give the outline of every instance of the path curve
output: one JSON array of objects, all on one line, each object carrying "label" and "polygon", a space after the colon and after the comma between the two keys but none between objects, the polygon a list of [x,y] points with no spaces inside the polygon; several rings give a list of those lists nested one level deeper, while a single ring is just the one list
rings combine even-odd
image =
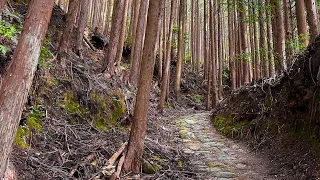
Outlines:
[{"label": "path curve", "polygon": [[267,177],[267,166],[262,159],[257,157],[254,153],[250,152],[246,147],[241,144],[227,138],[219,134],[214,128],[211,122],[211,114],[208,112],[186,116],[176,119],[176,123],[179,129],[179,134],[183,141],[183,152],[190,155],[193,167],[194,170],[202,172],[207,175],[207,179],[216,180],[229,180],[233,179],[248,180],[260,180],[272,179]]}]

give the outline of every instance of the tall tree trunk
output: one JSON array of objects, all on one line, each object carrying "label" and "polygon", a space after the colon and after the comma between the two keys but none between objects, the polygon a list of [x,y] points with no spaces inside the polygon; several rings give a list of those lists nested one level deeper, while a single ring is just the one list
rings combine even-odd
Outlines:
[{"label": "tall tree trunk", "polygon": [[11,63],[7,69],[7,75],[3,78],[0,89],[0,164],[0,180],[3,177],[6,169],[9,156],[11,152],[12,146],[18,125],[20,119],[23,111],[24,105],[27,99],[29,89],[30,89],[36,69],[42,43],[49,23],[54,2],[54,0],[32,0],[29,4],[27,15],[25,17],[24,25]]},{"label": "tall tree trunk", "polygon": [[310,40],[312,43],[319,34],[319,20],[318,16],[316,0],[305,0],[305,4],[306,4],[308,22],[310,35]]},{"label": "tall tree trunk", "polygon": [[67,15],[66,26],[63,32],[63,35],[61,39],[57,57],[58,61],[60,62],[63,67],[65,67],[65,61],[67,53],[68,50],[71,42],[74,25],[77,16],[77,12],[79,1],[75,0],[70,0],[69,2],[68,11]]},{"label": "tall tree trunk", "polygon": [[223,38],[222,25],[221,8],[221,2],[222,1],[218,0],[217,14],[218,26],[218,31],[217,35],[218,35],[217,41],[218,53],[218,60],[217,58],[218,66],[218,93],[219,99],[222,99],[223,97],[223,91],[222,80],[223,62],[223,51],[222,44]]},{"label": "tall tree trunk", "polygon": [[195,40],[196,40],[195,44],[196,48],[195,50],[196,54],[195,58],[196,64],[195,63],[196,67],[196,72],[199,73],[200,71],[200,15],[199,10],[200,12],[199,4],[199,0],[196,0],[196,31],[194,35],[196,36]]},{"label": "tall tree trunk", "polygon": [[178,41],[178,57],[177,62],[175,79],[174,90],[177,99],[178,99],[180,94],[181,89],[180,87],[181,83],[182,65],[183,67],[184,51],[185,51],[184,46],[184,35],[185,29],[184,31],[185,24],[184,26],[185,16],[185,0],[181,0],[180,2],[179,11],[179,22]]},{"label": "tall tree trunk", "polygon": [[171,57],[171,45],[173,33],[173,24],[175,17],[175,10],[177,7],[177,0],[172,0],[170,17],[168,40],[167,44],[166,61],[165,61],[163,77],[161,88],[161,93],[158,106],[159,112],[162,114],[165,101],[165,96],[166,98],[167,91],[169,84],[170,76],[169,76]]},{"label": "tall tree trunk", "polygon": [[285,40],[283,15],[281,1],[277,0],[272,0],[275,8],[275,28],[273,32],[277,31],[276,32],[275,45],[275,68],[277,72],[277,74],[278,74],[282,73],[280,72],[286,69],[285,58]]},{"label": "tall tree trunk", "polygon": [[194,36],[195,32],[194,22],[195,12],[194,3],[195,5],[194,1],[196,0],[191,0],[191,17],[190,21],[191,26],[190,31],[191,29],[190,36],[190,45],[191,49],[190,54],[191,55],[190,62],[193,70],[195,67],[195,49],[194,51],[195,47],[194,44],[195,40]]},{"label": "tall tree trunk", "polygon": [[308,34],[307,30],[306,13],[305,4],[304,0],[295,0],[296,4],[296,14],[297,22],[298,34],[300,41],[301,44],[306,47],[308,44],[308,40],[307,36]]},{"label": "tall tree trunk", "polygon": [[247,27],[245,19],[246,19],[246,15],[245,6],[244,7],[245,2],[246,1],[242,0],[239,5],[240,5],[240,19],[241,37],[241,41],[242,53],[244,54],[244,58],[242,64],[243,62],[243,83],[249,83],[249,61],[247,57],[246,57],[248,53],[247,33]]},{"label": "tall tree trunk", "polygon": [[155,54],[156,44],[157,40],[155,35],[158,31],[158,21],[160,17],[160,13],[163,1],[159,0],[151,0],[149,9],[148,13],[148,17],[146,35],[146,40],[143,47],[149,47],[144,49],[141,64],[141,72],[139,78],[139,82],[138,89],[135,106],[133,119],[133,123],[131,129],[129,144],[124,166],[125,171],[128,172],[139,173],[140,171],[141,160],[143,152],[144,147],[144,143],[146,131],[147,121],[147,113],[150,95],[150,91],[152,83],[152,79],[155,61]]},{"label": "tall tree trunk", "polygon": [[234,9],[232,4],[232,0],[228,0],[228,31],[229,49],[229,64],[231,75],[230,80],[231,78],[231,88],[234,89],[236,88],[236,78],[235,61],[235,47],[234,30]]},{"label": "tall tree trunk", "polygon": [[289,4],[288,0],[283,0],[284,16],[284,22],[285,32],[286,48],[287,46],[286,51],[286,56],[289,57],[293,54],[292,53],[293,49],[289,48],[288,43],[290,43],[290,40],[291,42],[293,37],[292,34],[292,29],[290,21],[289,12]]},{"label": "tall tree trunk", "polygon": [[107,45],[104,61],[104,67],[103,72],[107,72],[111,74],[112,75],[114,74],[115,62],[116,55],[118,47],[121,29],[122,28],[121,24],[122,24],[123,9],[125,2],[125,0],[115,0],[114,9],[112,19],[112,23],[110,35],[110,38],[108,46]]},{"label": "tall tree trunk", "polygon": [[[273,41],[272,32],[272,27],[271,16],[271,12],[270,10],[266,10],[266,18],[267,24],[266,22],[267,28],[267,37],[268,55],[269,73],[269,77],[274,77],[275,75],[274,57]],[[266,2],[268,6],[271,5],[270,2],[270,0],[266,0]]]},{"label": "tall tree trunk", "polygon": [[260,61],[262,64],[261,71],[262,69],[261,76],[262,77],[269,77],[268,65],[266,53],[266,43],[265,36],[266,36],[265,32],[264,19],[265,21],[264,10],[264,5],[263,0],[259,0],[260,4],[259,13],[259,21],[260,39],[260,45],[259,49],[260,55]]},{"label": "tall tree trunk", "polygon": [[133,51],[131,56],[133,57],[131,66],[130,79],[130,83],[134,85],[137,85],[138,77],[139,73],[139,69],[143,45],[144,35],[145,30],[146,16],[148,8],[148,0],[141,0],[140,3],[141,1],[139,12],[138,24],[137,24],[135,40]]},{"label": "tall tree trunk", "polygon": [[106,0],[107,2],[107,6],[106,15],[105,22],[104,35],[108,36],[109,35],[110,25],[110,21],[109,19],[111,14],[112,8],[111,9],[112,4],[112,0]]},{"label": "tall tree trunk", "polygon": [[[132,31],[131,35],[132,34],[131,38],[132,42],[132,48],[131,52],[132,52],[136,51],[135,50],[135,44],[137,36],[137,29],[139,18],[139,12],[141,1],[142,0],[134,0],[134,16],[132,24]],[[131,53],[130,60],[130,61],[131,67],[134,60],[134,57],[132,53]]]},{"label": "tall tree trunk", "polygon": [[82,45],[84,34],[85,29],[89,13],[89,6],[90,0],[81,0],[81,4],[80,15],[79,25],[77,29],[76,42],[76,54],[80,56],[82,59]]},{"label": "tall tree trunk", "polygon": [[2,12],[5,6],[5,0],[0,0],[0,20],[1,18]]},{"label": "tall tree trunk", "polygon": [[210,48],[212,64],[212,75],[211,73],[212,79],[212,107],[215,108],[218,103],[218,99],[217,84],[217,77],[216,58],[216,50],[215,35],[216,31],[215,30],[215,14],[214,10],[215,8],[216,2],[214,2],[210,1],[210,36],[211,48]]},{"label": "tall tree trunk", "polygon": [[118,47],[117,51],[116,60],[117,63],[120,64],[122,57],[123,50],[125,39],[126,32],[127,18],[128,11],[129,5],[129,1],[131,0],[125,0],[125,3],[123,11],[122,22],[121,34],[120,35]]},{"label": "tall tree trunk", "polygon": [[208,21],[208,5],[211,6],[209,5],[207,0],[204,0],[204,35],[204,41],[205,45],[204,50],[204,57],[206,62],[206,66],[205,70],[207,75],[207,87],[206,104],[206,109],[209,110],[211,106],[210,107],[211,97],[210,99],[211,95],[211,65],[212,67],[211,63],[210,54],[208,50],[210,49],[209,47],[210,43],[208,40],[209,36],[210,38],[210,34],[211,33],[207,34],[208,27],[207,29]]}]

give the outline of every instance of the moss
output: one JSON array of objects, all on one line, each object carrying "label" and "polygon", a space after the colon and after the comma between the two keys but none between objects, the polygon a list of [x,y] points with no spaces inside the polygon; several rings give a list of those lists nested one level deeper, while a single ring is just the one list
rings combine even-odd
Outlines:
[{"label": "moss", "polygon": [[225,135],[232,136],[232,137],[235,136],[239,135],[244,127],[246,127],[249,123],[249,122],[245,120],[246,121],[238,122],[240,123],[233,122],[233,120],[231,116],[224,117],[224,116],[219,115],[215,117],[214,116],[213,123],[215,127],[216,127],[219,132]]},{"label": "moss", "polygon": [[164,106],[164,108],[169,109],[173,109],[172,105],[168,103],[165,103]]},{"label": "moss", "polygon": [[63,100],[58,103],[58,106],[64,109],[65,113],[69,114],[70,115],[74,115],[85,116],[87,113],[87,109],[83,107],[77,102],[75,100],[74,96],[72,92],[68,91],[69,92],[65,92],[63,96]]},{"label": "moss", "polygon": [[42,119],[40,117],[36,116],[29,116],[25,119],[28,119],[26,120],[27,126],[31,129],[32,129],[38,134],[42,133],[41,132],[42,124]]},{"label": "moss", "polygon": [[268,95],[265,99],[264,106],[267,107],[267,108],[272,106],[272,101],[270,97]]},{"label": "moss", "polygon": [[30,146],[26,141],[26,139],[30,138],[31,133],[30,132],[28,128],[22,127],[18,127],[17,132],[15,138],[15,144],[22,148],[27,149],[31,148],[30,147]]},{"label": "moss", "polygon": [[46,83],[49,87],[53,87],[58,85],[59,84],[59,80],[52,76],[50,76],[46,77],[45,81],[46,79]]},{"label": "moss", "polygon": [[92,125],[98,129],[104,131],[109,131],[109,130],[117,125],[118,120],[124,116],[126,112],[126,108],[125,101],[121,94],[115,94],[111,97],[101,93],[95,92],[97,91],[92,91],[90,94],[90,99],[94,105],[95,105],[93,109],[90,110],[95,113],[91,113]]},{"label": "moss", "polygon": [[185,139],[186,137],[186,135],[184,131],[180,131],[179,136],[180,138]]},{"label": "moss", "polygon": [[153,155],[153,159],[156,161],[160,162],[164,162],[166,160],[161,158],[161,157],[155,155],[154,157]]},{"label": "moss", "polygon": [[183,165],[182,161],[178,160],[177,165],[178,168],[182,168],[183,166]]}]

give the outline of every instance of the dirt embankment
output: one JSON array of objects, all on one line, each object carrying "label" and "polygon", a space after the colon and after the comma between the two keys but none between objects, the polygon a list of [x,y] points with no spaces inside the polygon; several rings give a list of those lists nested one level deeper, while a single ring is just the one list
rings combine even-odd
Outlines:
[{"label": "dirt embankment", "polygon": [[315,179],[319,178],[319,163],[318,159],[319,155],[320,139],[320,96],[318,71],[320,63],[320,38],[316,39],[315,43],[311,44],[306,51],[299,54],[296,58],[292,60],[292,65],[279,77],[272,79],[264,79],[234,91],[229,97],[222,101],[219,108],[215,111],[214,115],[213,122],[219,131],[227,135],[241,139],[248,139],[254,150],[268,157],[274,164],[274,169],[269,173],[279,174],[284,179]]}]

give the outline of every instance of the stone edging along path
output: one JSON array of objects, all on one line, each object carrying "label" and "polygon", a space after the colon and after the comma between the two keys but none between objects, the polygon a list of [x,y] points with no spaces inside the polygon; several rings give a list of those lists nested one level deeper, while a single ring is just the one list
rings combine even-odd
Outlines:
[{"label": "stone edging along path", "polygon": [[227,138],[217,132],[214,128],[211,122],[211,114],[208,112],[177,118],[176,123],[179,129],[180,136],[183,140],[183,152],[191,156],[191,164],[193,165],[192,169],[206,174],[208,179],[216,180],[232,179],[249,180],[276,179],[274,178],[267,177],[267,167],[263,160],[257,157],[254,153],[249,151],[246,147],[241,144]]}]

